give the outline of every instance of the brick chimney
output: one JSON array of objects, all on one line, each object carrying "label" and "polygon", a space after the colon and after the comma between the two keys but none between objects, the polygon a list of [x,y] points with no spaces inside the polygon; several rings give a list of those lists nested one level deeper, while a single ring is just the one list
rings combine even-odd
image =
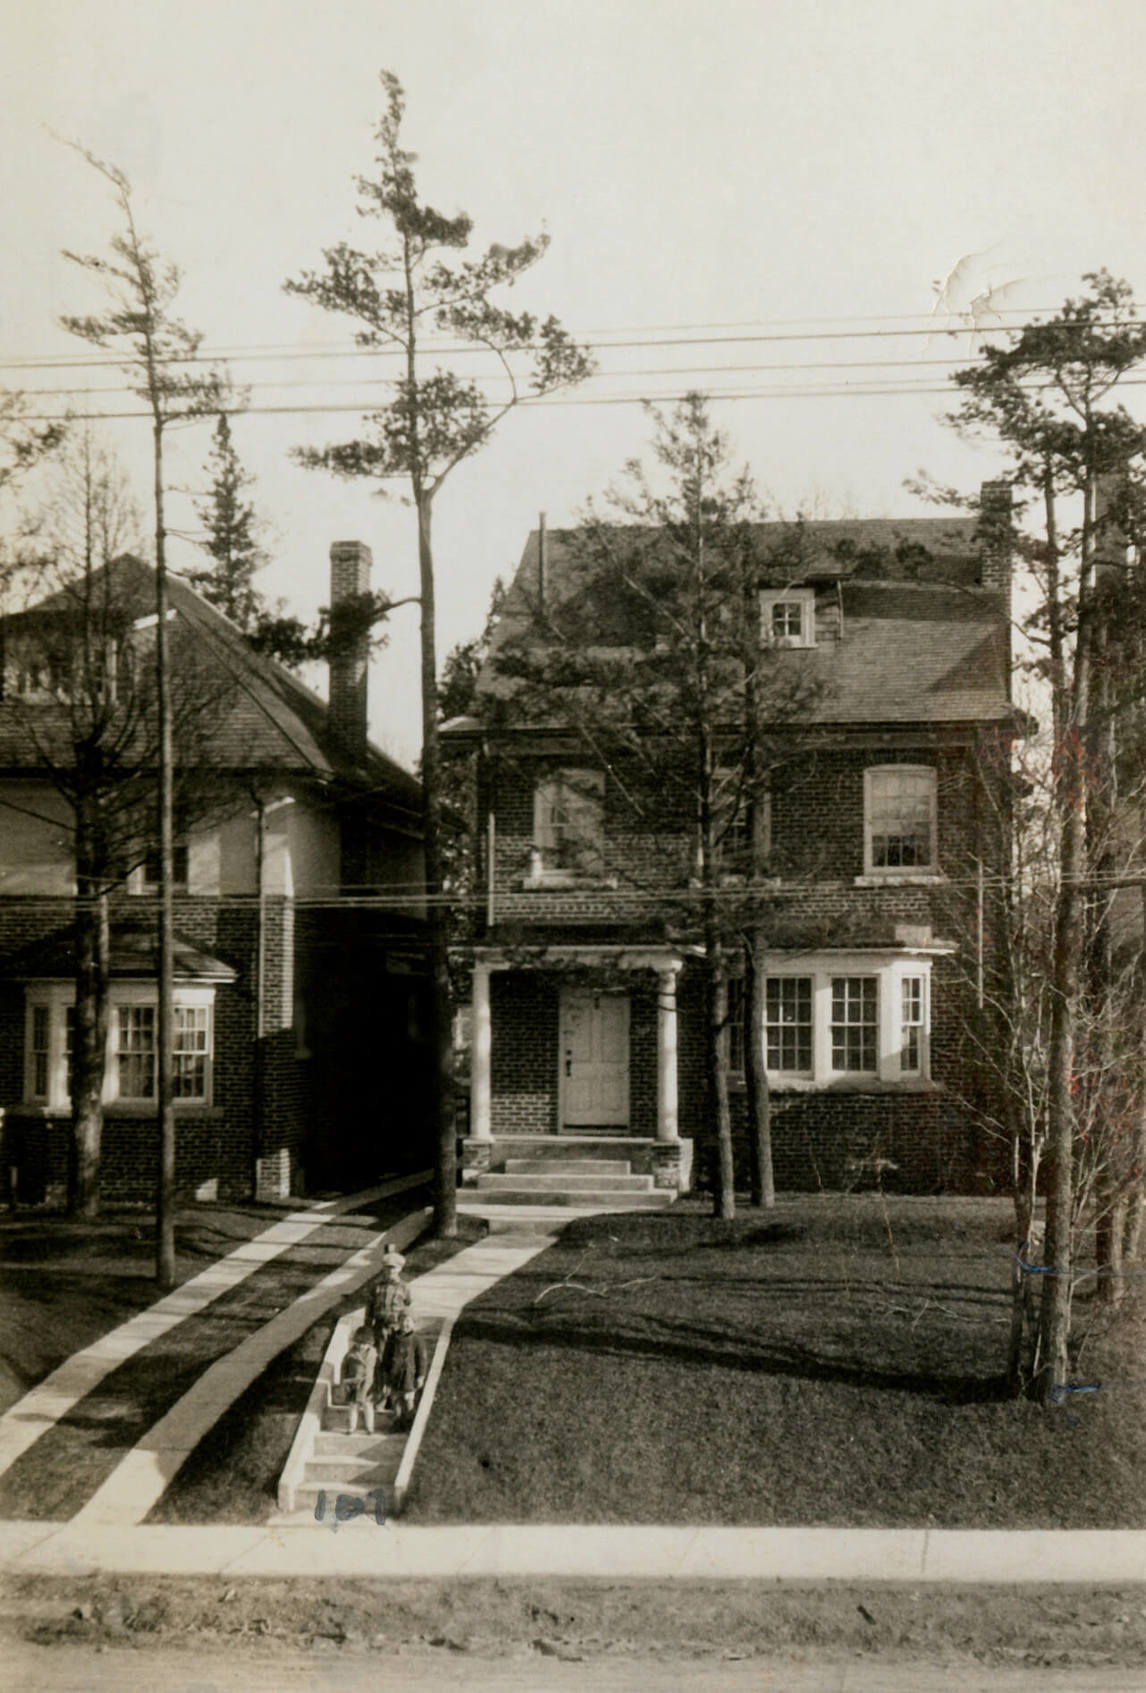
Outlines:
[{"label": "brick chimney", "polygon": [[[331,655],[329,662],[329,720],[331,729],[349,753],[360,754],[365,750],[367,738],[367,686],[369,635],[364,628],[345,649]],[[369,547],[359,541],[339,541],[330,546],[330,601],[332,629],[337,630],[337,607],[369,592],[372,557]]]},{"label": "brick chimney", "polygon": [[1012,486],[1007,480],[982,482],[980,493],[980,520],[979,539],[981,563],[980,582],[983,587],[1005,594],[1009,613],[1012,575]]}]

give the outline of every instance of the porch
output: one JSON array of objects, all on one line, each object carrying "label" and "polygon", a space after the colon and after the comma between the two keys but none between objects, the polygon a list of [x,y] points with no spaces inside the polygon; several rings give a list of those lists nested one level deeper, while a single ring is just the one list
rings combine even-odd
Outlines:
[{"label": "porch", "polygon": [[470,1125],[463,1146],[463,1183],[506,1192],[631,1193],[640,1204],[650,1194],[688,1191],[693,1145],[679,1136],[677,979],[684,957],[672,947],[569,946],[548,948],[530,958],[480,948],[473,959]]}]

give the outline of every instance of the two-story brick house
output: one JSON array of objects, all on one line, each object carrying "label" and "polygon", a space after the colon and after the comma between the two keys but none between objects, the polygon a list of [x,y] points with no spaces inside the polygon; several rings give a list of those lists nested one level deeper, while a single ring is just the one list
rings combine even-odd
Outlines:
[{"label": "two-story brick house", "polygon": [[[191,691],[197,699],[186,788],[194,797],[176,839],[174,1029],[177,1185],[183,1194],[269,1197],[351,1182],[428,1161],[419,1139],[425,1115],[423,891],[419,783],[367,740],[366,635],[331,660],[328,703],[280,665],[255,654],[235,626],[174,575],[169,594],[176,701]],[[75,994],[76,813],[47,765],[70,756],[68,680],[50,675],[41,650],[67,596],[56,595],[3,622],[4,692],[0,700],[0,1103],[4,1108],[4,1164],[21,1197],[32,1201],[63,1186],[70,1130],[69,1061]],[[146,1199],[154,1186],[157,867],[153,836],[141,834],[110,894],[110,1006],[101,1183],[108,1199]],[[154,573],[136,559],[111,564],[108,595],[120,611],[119,691],[108,711],[131,715],[123,678],[126,663],[144,661],[154,602]],[[370,550],[352,541],[331,547],[331,604],[367,591]],[[138,809],[150,832],[153,800]],[[155,788],[145,769],[138,778],[149,795]]]},{"label": "two-story brick house", "polygon": [[[975,520],[817,522],[805,526],[799,571],[759,589],[760,639],[774,647],[774,662],[816,684],[808,711],[779,729],[790,750],[774,762],[764,804],[767,877],[730,892],[748,909],[750,891],[768,935],[765,1045],[777,1186],[785,1189],[846,1186],[874,1177],[907,1190],[976,1189],[998,1173],[1001,1148],[980,1127],[989,1117],[966,1039],[998,966],[990,946],[1007,858],[1008,747],[1015,727],[1009,691],[1010,563],[1006,546],[981,538]],[[711,1159],[704,1063],[704,974],[687,898],[696,822],[670,803],[630,805],[634,772],[593,756],[569,723],[523,721],[508,709],[503,655],[546,640],[535,614],[539,581],[549,608],[568,606],[580,591],[575,532],[531,534],[480,678],[476,713],[445,727],[445,743],[470,757],[476,778],[485,901],[472,951],[471,1102],[464,1161],[469,1178],[519,1157],[619,1157],[663,1186],[687,1189],[695,1150],[700,1180]],[[745,1124],[740,983],[733,979],[729,1035],[735,1135]],[[1010,508],[1005,485],[986,485],[983,510]],[[761,547],[781,538],[781,526],[760,525]]]}]

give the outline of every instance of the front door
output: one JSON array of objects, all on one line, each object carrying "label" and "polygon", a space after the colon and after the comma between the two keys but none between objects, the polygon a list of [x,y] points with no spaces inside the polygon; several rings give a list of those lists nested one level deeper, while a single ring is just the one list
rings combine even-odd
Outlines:
[{"label": "front door", "polygon": [[627,1127],[629,1118],[629,1000],[627,995],[568,992],[562,997],[561,1060],[561,1125],[573,1127]]}]

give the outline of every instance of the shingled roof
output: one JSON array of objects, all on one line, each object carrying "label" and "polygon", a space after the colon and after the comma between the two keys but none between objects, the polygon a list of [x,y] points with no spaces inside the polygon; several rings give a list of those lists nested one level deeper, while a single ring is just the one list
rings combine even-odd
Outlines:
[{"label": "shingled roof", "polygon": [[[982,586],[982,562],[975,519],[847,520],[754,526],[765,562],[761,581],[789,587],[811,585],[833,610],[833,633],[813,648],[777,650],[776,662],[821,685],[809,717],[822,725],[979,723],[1009,718],[1009,607],[1001,590]],[[540,531],[531,532],[496,628],[478,686],[479,700],[509,700],[515,684],[498,671],[499,654],[543,644],[536,615],[540,595],[554,623],[583,621],[594,627],[593,644],[604,649],[640,645],[643,632],[634,626],[622,599],[603,595],[586,563],[579,530],[546,531],[543,564]],[[655,531],[617,528],[618,541],[656,548]]]},{"label": "shingled roof", "polygon": [[[327,704],[280,664],[253,651],[239,629],[179,576],[168,574],[168,603],[177,627],[191,636],[179,662],[192,652],[200,687],[218,681],[218,712],[204,714],[203,728],[195,727],[203,765],[228,771],[259,771],[311,776],[324,781],[340,779],[414,814],[420,809],[420,783],[373,744],[356,754],[332,732]],[[49,726],[47,714],[58,710],[62,727],[67,711],[47,704],[7,712],[0,701],[0,769],[34,769],[40,761],[28,714]],[[127,554],[105,568],[112,576],[111,593],[116,601],[145,615],[154,607],[155,581],[153,568]],[[35,624],[75,604],[66,588],[7,620],[9,627]]]}]

